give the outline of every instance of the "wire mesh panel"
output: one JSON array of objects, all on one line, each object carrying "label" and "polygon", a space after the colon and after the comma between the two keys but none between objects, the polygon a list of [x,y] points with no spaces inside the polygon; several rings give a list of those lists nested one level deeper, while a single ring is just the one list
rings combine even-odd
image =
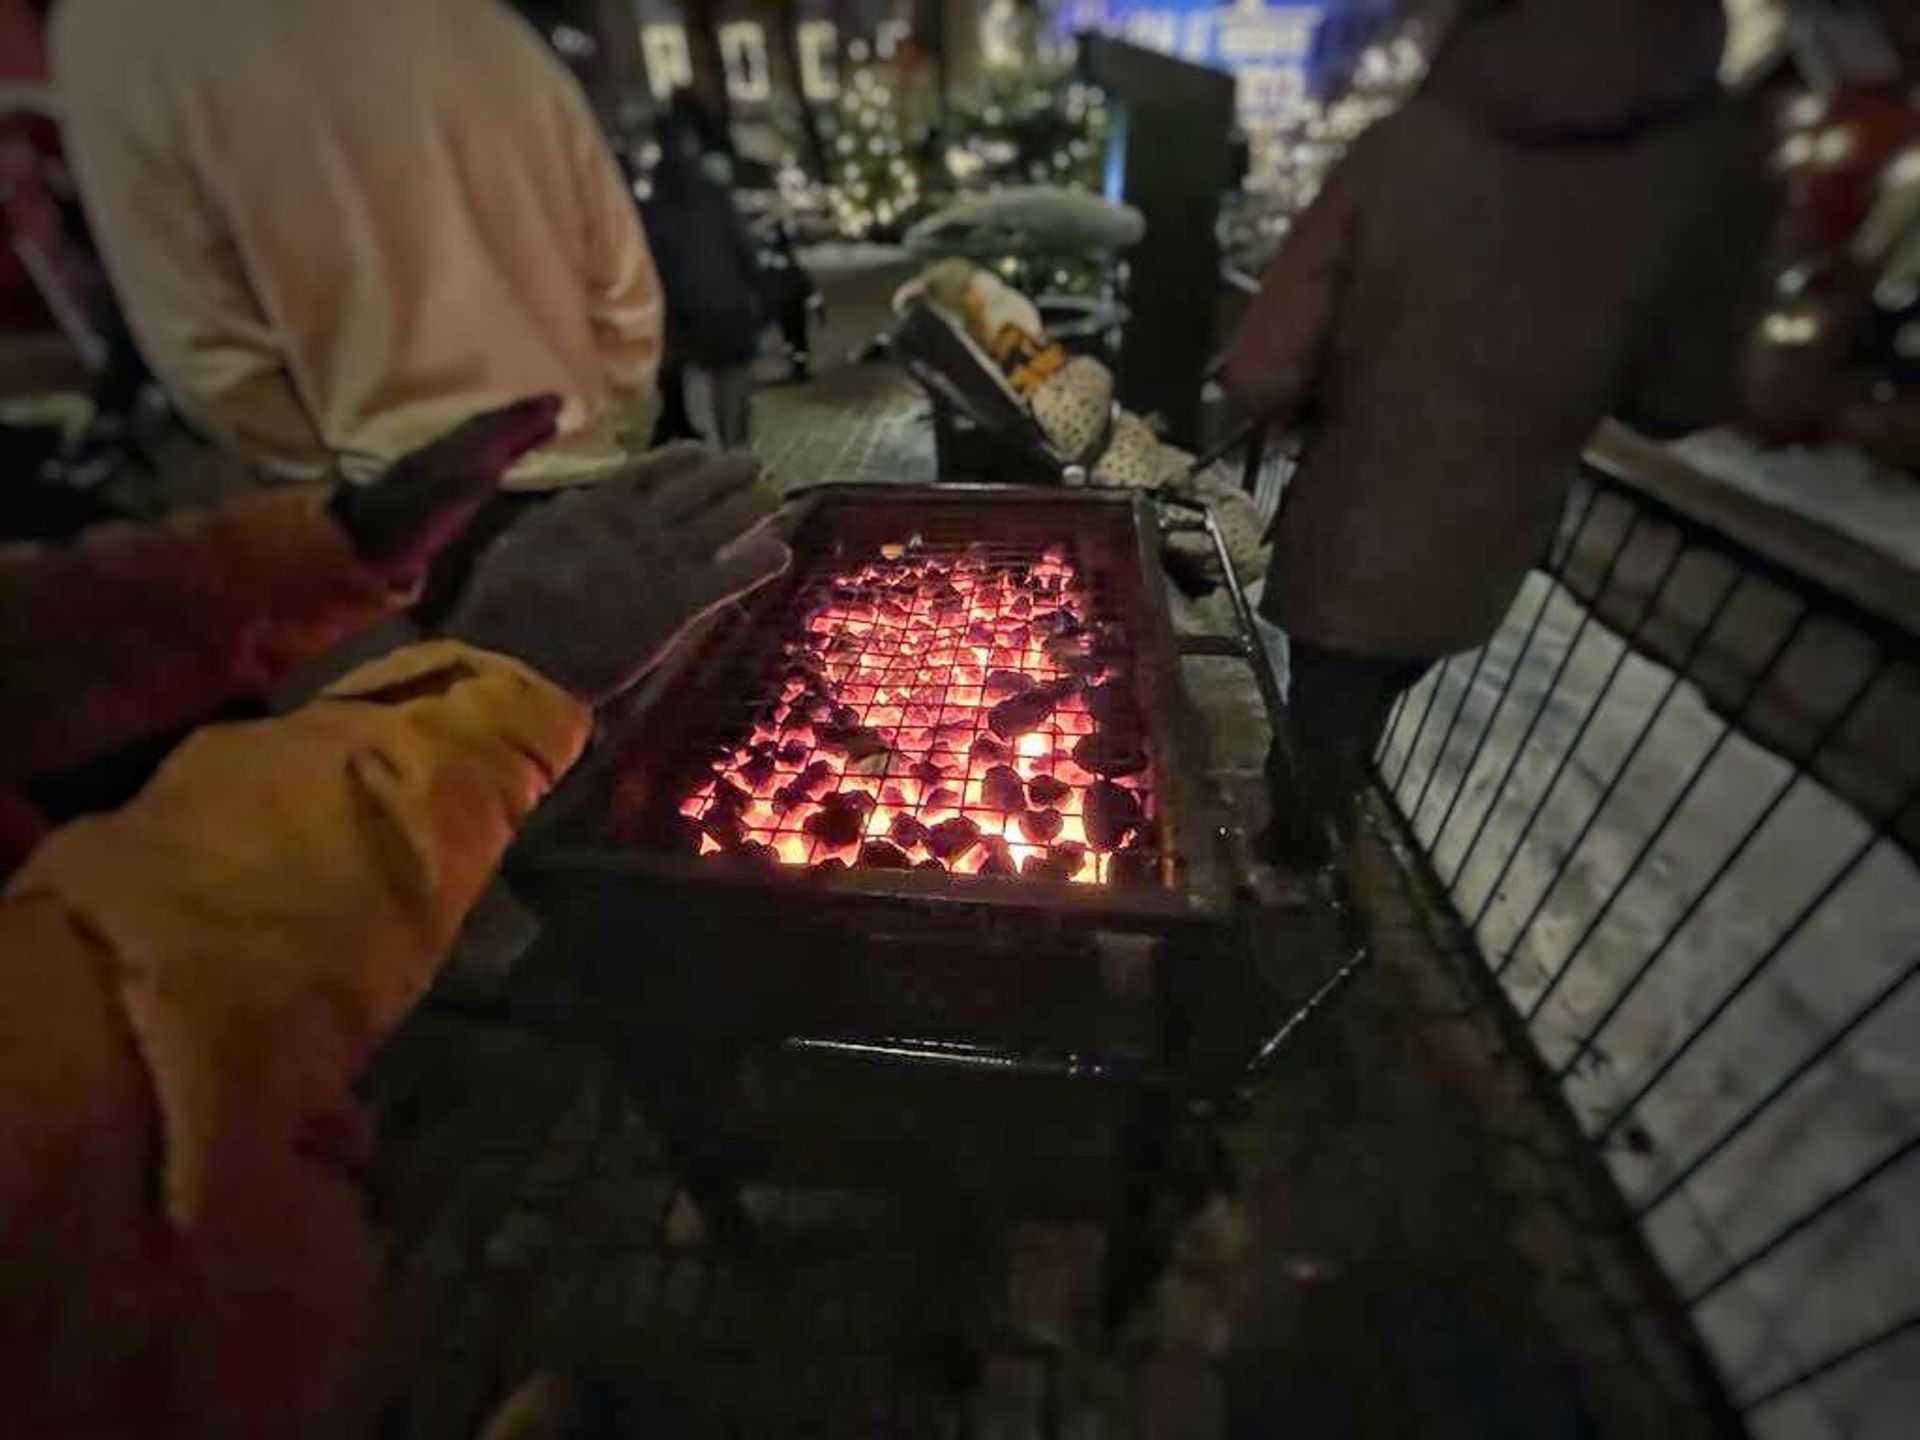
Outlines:
[{"label": "wire mesh panel", "polygon": [[1377,755],[1377,777],[1444,885],[1684,1301],[1756,1432],[1808,1435],[1882,1433],[1920,1342],[1920,1260],[1897,1233],[1920,1196],[1920,1079],[1904,1061],[1920,1034],[1920,867],[1920,653],[1898,589],[1849,594],[1794,562],[1790,546],[1752,543],[1652,480],[1593,468],[1571,495],[1558,539],[1492,644],[1446,661],[1401,700]]}]

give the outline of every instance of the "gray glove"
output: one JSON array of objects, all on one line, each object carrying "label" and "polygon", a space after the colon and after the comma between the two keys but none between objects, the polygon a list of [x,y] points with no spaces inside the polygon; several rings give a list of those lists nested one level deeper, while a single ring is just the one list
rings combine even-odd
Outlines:
[{"label": "gray glove", "polygon": [[792,559],[784,542],[760,529],[777,511],[779,499],[750,455],[724,455],[683,444],[647,456],[621,476],[567,494],[514,525],[487,551],[445,632],[448,637],[520,659],[585,702],[597,705],[617,695],[654,667],[695,621],[782,574]]}]

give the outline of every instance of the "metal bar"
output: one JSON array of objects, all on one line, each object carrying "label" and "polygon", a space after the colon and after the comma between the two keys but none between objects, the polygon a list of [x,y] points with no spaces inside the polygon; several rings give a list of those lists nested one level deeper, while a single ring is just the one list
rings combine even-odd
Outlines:
[{"label": "metal bar", "polygon": [[[1594,700],[1583,717],[1574,737],[1564,752],[1559,766],[1544,795],[1550,796],[1560,777],[1571,762],[1572,757],[1577,753],[1591,724],[1604,707],[1632,646],[1657,610],[1681,558],[1685,551],[1683,546],[1676,544],[1656,584],[1650,589],[1647,601],[1627,636],[1620,652],[1611,664]],[[1462,775],[1454,797],[1456,802],[1464,790],[1471,771],[1470,767]],[[1437,848],[1440,832],[1436,832],[1434,843]],[[1416,819],[1420,808],[1417,803],[1413,815]],[[1483,731],[1482,740],[1483,745],[1488,732]],[[1474,756],[1477,763],[1478,747]],[[1513,682],[1510,674],[1508,684]],[[1488,731],[1493,723],[1490,719]],[[1600,593],[1604,593],[1604,584]]]},{"label": "metal bar", "polygon": [[1402,691],[1395,700],[1386,725],[1372,755],[1373,766],[1377,770],[1397,735],[1401,718],[1406,708],[1408,691]]},{"label": "metal bar", "polygon": [[1584,478],[1737,560],[1744,570],[1779,587],[1885,649],[1898,651],[1911,647],[1920,630],[1920,591],[1913,570],[1863,542],[1842,541],[1834,532],[1798,521],[1778,530],[1764,522],[1779,519],[1778,507],[1701,474],[1669,452],[1644,441],[1629,445],[1634,454],[1621,454],[1621,434],[1600,435],[1584,455]]},{"label": "metal bar", "polygon": [[1244,296],[1253,296],[1259,292],[1260,284],[1258,277],[1238,269],[1229,263],[1223,263],[1221,267],[1221,280],[1227,288]]},{"label": "metal bar", "polygon": [[[1468,675],[1426,778],[1412,807],[1407,813],[1411,823],[1417,824],[1418,816],[1437,776],[1478,678],[1484,669],[1489,647],[1482,646]],[[1460,784],[1466,783],[1464,775]]]},{"label": "metal bar", "polygon": [[[1907,800],[1883,823],[1861,840],[1776,938],[1681,1042],[1605,1123],[1595,1137],[1595,1143],[1604,1145],[1618,1126],[1671,1071],[1699,1038],[1732,1006],[1788,946],[1806,924],[1847,881],[1895,823],[1911,807],[1918,791],[1910,791]],[[1634,977],[1636,985],[1650,969],[1656,952]],[[1725,864],[1701,894],[1708,893],[1725,871]],[[1678,930],[1676,925],[1659,949],[1663,952]],[[1684,925],[1697,907],[1691,905],[1680,925]],[[1791,790],[1801,777],[1797,776],[1782,790]],[[1736,849],[1743,849],[1754,831]],[[1620,1008],[1617,1003],[1610,1011],[1608,1018]]]},{"label": "metal bar", "polygon": [[[1242,1100],[1250,1100],[1258,1091],[1264,1072],[1297,1032],[1316,1017],[1373,959],[1372,943],[1357,923],[1346,867],[1336,863],[1327,869],[1335,921],[1349,953],[1344,965],[1290,1015],[1241,1068],[1235,1092]],[[1225,540],[1210,509],[1199,507],[1206,531],[1222,567],[1229,604],[1244,640],[1240,657],[1252,672],[1268,716],[1274,742],[1292,763],[1293,745],[1285,704],[1251,607],[1229,561]],[[1322,827],[1328,843],[1328,855],[1344,856],[1344,838],[1330,815],[1310,817]]]},{"label": "metal bar", "polygon": [[[1488,648],[1483,646],[1478,653],[1460,698],[1422,786],[1419,798],[1411,809],[1403,811],[1411,822],[1415,820],[1434,779],[1475,682],[1486,660]],[[1451,656],[1435,674],[1434,686],[1429,694],[1427,705],[1391,790],[1398,805],[1402,782],[1411,764],[1438,695],[1440,684],[1451,667]],[[1595,492],[1588,490],[1588,503],[1557,556],[1549,555],[1547,574],[1557,574],[1567,563],[1592,514]],[[1613,569],[1638,523],[1638,516],[1630,520],[1603,573],[1601,584],[1602,591],[1612,576]],[[1399,708],[1406,700],[1405,694],[1396,703],[1394,729],[1397,734]],[[1550,588],[1541,610],[1542,616],[1553,592]]]},{"label": "metal bar", "polygon": [[[1255,447],[1262,453],[1267,449],[1270,428],[1263,422],[1247,423],[1232,431],[1212,447],[1200,453],[1187,467],[1188,476],[1197,476],[1213,466],[1220,463],[1243,445]],[[1259,464],[1248,465],[1243,462],[1243,475],[1258,475]]]},{"label": "metal bar", "polygon": [[[1290,767],[1297,772],[1297,753],[1285,704],[1252,608],[1230,562],[1224,538],[1210,507],[1196,506],[1205,531],[1223,570],[1223,587],[1242,639],[1233,658],[1238,658],[1250,668],[1268,718],[1274,745],[1279,749]],[[1324,814],[1310,817],[1326,837],[1329,855],[1341,854],[1341,841],[1332,817]],[[1345,883],[1337,866],[1332,870],[1335,887],[1343,889]]]},{"label": "metal bar", "polygon": [[[1590,1031],[1589,1044],[1605,1028],[1739,860],[1802,781],[1827,744],[1849,722],[1885,672],[1885,665],[1877,666],[1838,712],[1824,725],[1807,753],[1807,769],[1796,768],[1774,792],[1738,842],[1728,851],[1656,945],[1611,1003],[1601,1023]],[[1591,918],[1552,980],[1525,1015],[1529,1023],[1540,1013],[1551,994],[1573,965],[1633,877],[1631,869],[1615,887],[1601,911]],[[1822,890],[1820,903],[1863,858],[1882,831],[1877,827]],[[1771,958],[1811,915],[1804,908],[1783,936],[1776,940],[1765,958]],[[1692,778],[1699,779],[1731,730],[1724,730]],[[1651,835],[1642,855],[1656,842],[1675,812],[1670,811]],[[1911,805],[1910,797],[1894,811],[1895,819]]]},{"label": "metal bar", "polygon": [[[1485,834],[1492,816],[1509,788],[1518,766],[1546,710],[1547,705],[1584,631],[1578,628],[1573,643],[1563,655],[1553,676],[1534,709],[1495,790],[1492,801],[1480,819],[1458,866],[1447,882],[1449,891],[1462,874]],[[1564,553],[1558,561],[1551,561],[1547,574],[1549,581],[1531,631],[1528,645],[1524,645],[1514,664],[1515,677],[1523,669],[1530,647],[1532,633],[1537,631],[1559,587],[1557,576],[1567,559]],[[1588,486],[1586,490],[1586,506],[1569,542],[1568,550],[1584,529],[1598,496],[1598,487]],[[1488,907],[1484,901],[1471,924],[1476,927]]]},{"label": "metal bar", "polygon": [[1263,537],[1270,540],[1288,489],[1299,468],[1300,457],[1284,449],[1277,458],[1270,456],[1263,465],[1258,488],[1254,497],[1256,513],[1261,524]]},{"label": "metal bar", "polygon": [[[1771,674],[1811,617],[1811,612],[1803,609],[1793,625],[1788,628],[1750,680],[1730,718],[1676,795],[1671,799],[1659,821],[1650,830],[1594,920],[1602,919],[1644,862],[1661,835],[1697,787],[1715,758],[1736,733],[1741,733],[1746,714],[1763,687],[1767,675]],[[1520,931],[1514,937],[1498,973],[1504,973],[1565,870],[1564,864],[1536,901]],[[1546,795],[1544,791],[1540,803],[1544,806]]]},{"label": "metal bar", "polygon": [[[1564,567],[1592,515],[1599,493],[1599,486],[1588,485],[1583,487],[1584,500],[1578,520],[1564,530],[1565,541],[1557,547],[1557,553],[1550,553],[1543,573],[1553,577]],[[1408,701],[1408,692],[1403,692],[1396,700],[1380,742],[1374,753],[1376,768],[1391,748],[1393,741],[1397,738]],[[1528,640],[1516,662],[1514,673],[1518,673],[1532,639],[1551,602],[1553,591],[1551,585],[1543,597],[1541,605],[1529,630]],[[1409,746],[1407,761],[1402,767],[1403,776],[1420,736],[1416,733],[1414,744]],[[1602,580],[1602,589],[1611,574],[1611,565]],[[1440,674],[1436,671],[1435,682],[1436,688]],[[1393,788],[1397,791],[1399,781],[1397,777]],[[1532,731],[1531,724],[1526,732],[1530,738]]]},{"label": "metal bar", "polygon": [[[1594,592],[1594,606],[1581,605],[1581,617],[1547,685],[1533,721],[1516,750],[1513,765],[1517,764],[1596,616],[1596,607],[1605,594],[1619,562],[1639,524],[1639,515],[1632,516],[1610,556]],[[1477,931],[1543,811],[1547,802],[1570,763],[1595,715],[1595,708],[1590,706],[1571,742],[1564,749],[1549,782],[1536,799],[1513,844],[1469,925]],[[1511,950],[1495,973],[1502,976],[1511,960]],[[1549,883],[1549,891],[1557,883],[1564,866]]]},{"label": "metal bar", "polygon": [[1635,1215],[1643,1219],[1667,1201],[1822,1062],[1841,1047],[1900,994],[1920,972],[1920,958],[1915,958],[1878,990],[1868,1002],[1857,1008],[1845,1023],[1784,1074],[1711,1141],[1675,1172],[1648,1198],[1636,1205]]},{"label": "metal bar", "polygon": [[1759,1409],[1790,1392],[1805,1387],[1813,1382],[1909,1332],[1920,1328],[1920,1311],[1915,1311],[1865,1336],[1743,1402],[1743,1409],[1749,1413]]},{"label": "metal bar", "polygon": [[1269,427],[1263,424],[1253,428],[1246,434],[1247,446],[1242,471],[1242,486],[1244,493],[1250,496],[1256,496],[1269,440]]},{"label": "metal bar", "polygon": [[[1554,588],[1550,585],[1543,589],[1542,597],[1503,684],[1487,723],[1482,729],[1456,789],[1443,814],[1430,848],[1436,855],[1470,779],[1480,760],[1535,642],[1540,626],[1551,603]],[[1493,802],[1498,803],[1499,795],[1497,791]],[[1456,868],[1454,879],[1460,874]]]},{"label": "metal bar", "polygon": [[1284,704],[1264,646],[1261,642],[1257,621],[1244,589],[1232,567],[1224,538],[1210,509],[1199,505],[1202,524],[1222,568],[1224,589],[1243,639],[1238,657],[1245,661],[1252,671],[1270,722],[1278,735],[1283,729]]},{"label": "metal bar", "polygon": [[[1216,827],[1202,819],[1206,803],[1183,723],[1183,689],[1166,586],[1158,577],[1165,508],[1136,495],[1128,505],[1127,546],[1133,561],[1127,570],[1139,586],[1128,597],[1143,637],[1161,637],[1137,653],[1135,685],[1141,707],[1157,731],[1164,770],[1156,780],[1161,798],[1163,837],[1173,840],[1185,862],[1188,881],[1221,904],[1234,885],[1213,838]],[[1202,508],[1201,517],[1229,592],[1245,603],[1213,516]]]},{"label": "metal bar", "polygon": [[[1691,641],[1677,668],[1671,669],[1658,699],[1648,712],[1619,764],[1607,781],[1568,851],[1569,857],[1580,850],[1659,723],[1686,674],[1718,626],[1736,594],[1743,588],[1745,577],[1736,571]],[[1631,640],[1612,665],[1589,719],[1604,705],[1632,647]],[[1634,630],[1635,639],[1658,609],[1658,594]],[[1583,730],[1565,754],[1568,764],[1585,736]],[[1465,859],[1455,873],[1456,880],[1465,867]],[[1545,794],[1550,796],[1557,773]]]},{"label": "metal bar", "polygon": [[1920,1149],[1920,1134],[1916,1134],[1846,1184],[1837,1189],[1773,1234],[1768,1240],[1725,1269],[1710,1282],[1684,1298],[1683,1303],[1692,1308],[1699,1306],[1735,1279],[1766,1259],[1838,1207],[1865,1190]]},{"label": "metal bar", "polygon": [[1424,707],[1399,771],[1390,788],[1396,804],[1404,781],[1431,716],[1437,698],[1446,676],[1452,668],[1452,657],[1448,657],[1433,673],[1433,681]]},{"label": "metal bar", "polygon": [[1281,1026],[1268,1037],[1242,1068],[1235,1092],[1244,1101],[1253,1099],[1259,1091],[1265,1072],[1297,1032],[1316,1017],[1373,959],[1371,948],[1364,945],[1352,951],[1339,969],[1285,1019]]},{"label": "metal bar", "polygon": [[1172,1080],[1165,1071],[1129,1055],[1071,1052],[1028,1054],[993,1047],[915,1038],[871,1039],[799,1036],[786,1038],[782,1047],[790,1051],[998,1073],[1012,1076],[1090,1080],[1123,1085],[1170,1085]]},{"label": "metal bar", "polygon": [[1247,661],[1249,653],[1248,643],[1243,638],[1235,636],[1177,633],[1175,637],[1175,652],[1182,658],[1223,658]]}]

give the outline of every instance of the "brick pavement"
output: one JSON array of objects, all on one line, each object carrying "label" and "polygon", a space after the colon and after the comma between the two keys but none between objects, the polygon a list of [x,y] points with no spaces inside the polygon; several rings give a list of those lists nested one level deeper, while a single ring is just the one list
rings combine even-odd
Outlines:
[{"label": "brick pavement", "polygon": [[840,483],[930,483],[934,469],[933,440],[928,408],[916,386],[903,374],[881,365],[830,370],[809,385],[763,389],[755,401],[755,449],[787,484]]}]

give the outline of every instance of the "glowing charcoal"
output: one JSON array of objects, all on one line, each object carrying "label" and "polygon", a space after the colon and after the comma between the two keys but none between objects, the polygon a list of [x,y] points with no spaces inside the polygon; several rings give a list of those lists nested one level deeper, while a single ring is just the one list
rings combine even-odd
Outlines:
[{"label": "glowing charcoal", "polygon": [[865,556],[841,554],[830,569],[802,577],[791,629],[768,636],[770,662],[744,676],[733,729],[710,731],[666,798],[678,848],[732,863],[830,871],[920,870],[1007,883],[1153,884],[1151,768],[1144,723],[1130,684],[1128,636],[1111,616],[1099,614],[1072,547],[1063,543],[1026,549],[1001,541],[945,549],[916,542],[881,545]]}]

